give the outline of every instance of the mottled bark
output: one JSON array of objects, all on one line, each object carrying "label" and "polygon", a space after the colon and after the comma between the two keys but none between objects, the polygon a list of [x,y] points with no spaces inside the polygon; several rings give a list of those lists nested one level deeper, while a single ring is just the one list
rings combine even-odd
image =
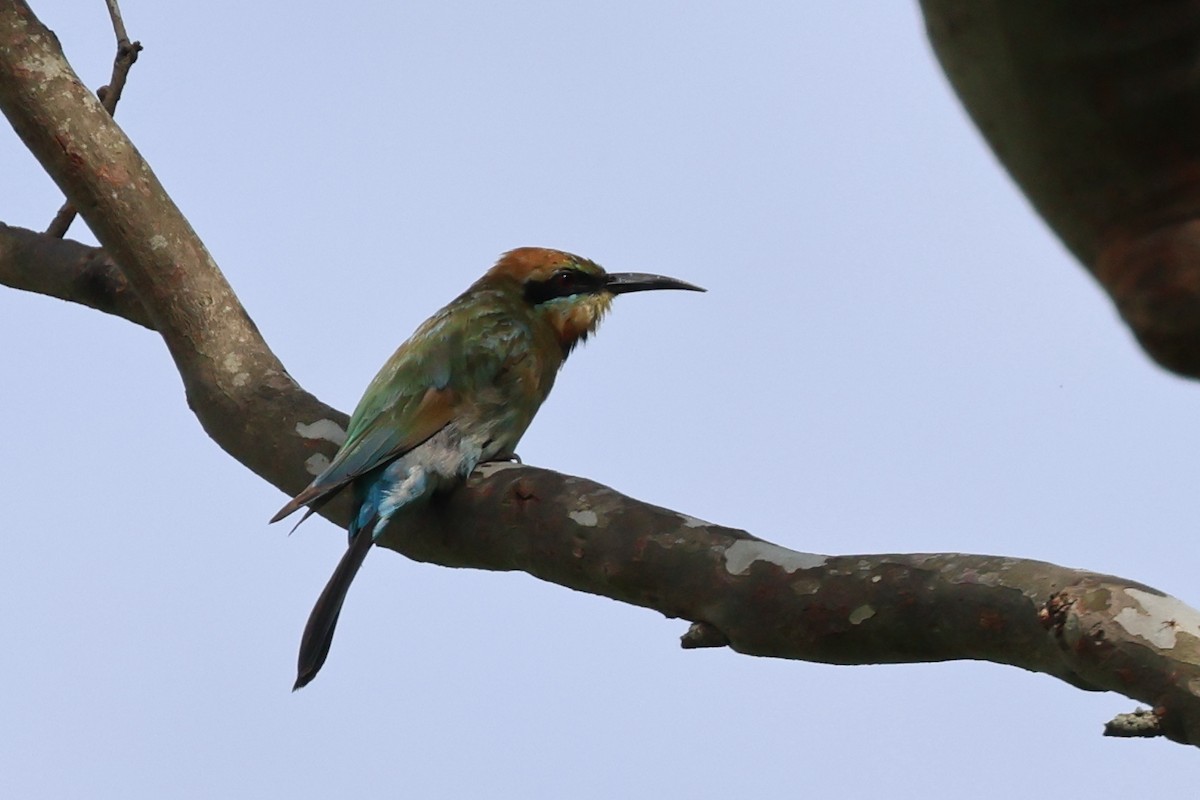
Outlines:
[{"label": "mottled bark", "polygon": [[[729,646],[742,653],[844,664],[983,659],[1043,672],[1089,690],[1111,689],[1153,705],[1153,730],[1182,742],[1200,745],[1200,615],[1172,598],[1131,581],[1020,559],[958,554],[831,556],[800,553],[629,498],[586,480],[513,464],[480,469],[466,485],[425,511],[405,535],[388,537],[382,544],[418,560],[459,567],[525,571],[544,580],[642,606],[694,622],[683,641],[684,647]],[[113,260],[89,248],[10,228],[0,228],[0,282],[97,307],[159,331],[184,380],[190,406],[214,440],[247,467],[286,492],[297,492],[340,441],[346,417],[299,388],[272,354],[193,231],[127,138],[70,70],[52,36],[19,1],[0,5],[0,106],[25,143],[80,211]],[[343,526],[348,518],[345,504],[327,507],[325,514]]]}]

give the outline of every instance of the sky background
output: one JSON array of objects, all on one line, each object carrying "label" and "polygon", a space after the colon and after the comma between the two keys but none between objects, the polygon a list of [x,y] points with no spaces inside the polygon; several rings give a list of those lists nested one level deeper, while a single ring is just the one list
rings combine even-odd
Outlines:
[{"label": "sky background", "polygon": [[[116,115],[205,242],[274,350],[305,388],[348,412],[378,367],[420,322],[515,245],[543,245],[579,252],[613,270],[663,272],[706,286],[709,294],[664,293],[620,298],[598,337],[574,355],[519,450],[526,462],[595,479],[630,495],[803,550],[830,553],[956,551],[1023,556],[1142,580],[1196,605],[1199,434],[1194,415],[1200,388],[1161,371],[1140,352],[1103,293],[1032,212],[975,132],[935,63],[915,3],[485,3],[122,3],[129,35],[145,44]],[[992,798],[1174,793],[1200,774],[1194,751],[1170,743],[1101,739],[1102,723],[1136,704],[1118,695],[1083,693],[1049,677],[984,663],[837,668],[678,648],[687,623],[513,574],[442,569],[376,550],[351,592],[329,663],[310,688],[291,694],[296,647],[308,611],[345,545],[340,530],[314,519],[293,535],[265,523],[286,498],[216,448],[188,410],[178,375],[158,337],[125,321],[44,297],[0,289],[0,410],[7,422],[1,471],[7,528],[0,540],[0,796],[28,798],[394,797],[605,798],[783,796]],[[102,0],[33,2],[88,85],[107,83],[115,44]],[[6,125],[0,127],[0,221],[44,229],[62,197]],[[579,420],[616,417],[631,423],[588,430]]]}]

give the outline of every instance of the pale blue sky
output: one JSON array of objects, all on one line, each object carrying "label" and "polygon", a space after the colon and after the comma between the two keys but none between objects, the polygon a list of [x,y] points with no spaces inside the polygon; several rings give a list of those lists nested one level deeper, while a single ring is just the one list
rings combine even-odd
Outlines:
[{"label": "pale blue sky", "polygon": [[[823,552],[968,551],[1037,558],[1141,579],[1194,604],[1200,434],[1194,421],[1198,387],[1162,372],[1140,353],[1103,294],[1038,220],[983,145],[934,64],[915,3],[509,3],[124,3],[128,32],[146,45],[117,116],[202,237],[272,346],[304,387],[347,411],[396,344],[509,248],[530,244],[572,249],[611,268],[676,274],[710,291],[620,298],[597,338],[575,355],[519,450],[527,462],[590,477],[641,499],[746,530],[793,548]],[[292,536],[265,523],[285,498],[212,445],[186,407],[179,379],[156,335],[90,310],[0,290],[0,410],[8,421],[0,484],[6,487],[7,534],[0,538],[0,795],[7,797],[187,798],[288,796],[557,798],[782,796],[1003,797],[1171,792],[1198,774],[1193,753],[1174,744],[1102,740],[1101,723],[1134,703],[988,663],[840,668],[677,648],[686,623],[514,575],[442,569],[375,552],[351,593],[330,662],[309,689],[290,694],[296,647],[307,612],[345,544],[338,529],[314,519]],[[90,86],[106,82],[114,48],[103,1],[33,2]],[[0,221],[43,228],[60,204],[57,191],[5,125],[0,127]],[[587,431],[580,418],[630,420]]]}]

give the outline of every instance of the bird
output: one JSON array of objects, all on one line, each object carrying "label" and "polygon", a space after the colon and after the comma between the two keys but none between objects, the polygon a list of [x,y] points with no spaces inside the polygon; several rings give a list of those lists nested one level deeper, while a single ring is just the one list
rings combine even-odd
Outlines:
[{"label": "bird", "polygon": [[647,273],[609,273],[593,261],[559,250],[523,246],[508,252],[464,292],[428,319],[396,350],[368,386],[351,417],[344,442],[327,466],[270,520],[274,523],[306,507],[297,526],[349,486],[354,499],[348,546],[311,611],[302,636],[293,691],[309,684],[325,663],[347,592],[371,547],[393,520],[403,518],[403,510],[427,502],[432,495],[461,484],[481,462],[515,459],[516,446],[549,393],[566,358],[595,331],[616,295],[651,290],[706,291],[683,280]]}]

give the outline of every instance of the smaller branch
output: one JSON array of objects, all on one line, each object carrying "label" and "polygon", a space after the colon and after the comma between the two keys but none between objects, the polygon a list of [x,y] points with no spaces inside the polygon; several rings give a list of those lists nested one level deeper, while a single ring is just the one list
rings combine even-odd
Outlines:
[{"label": "smaller branch", "polygon": [[76,210],[70,201],[66,201],[60,208],[46,229],[46,233],[51,236],[57,238],[64,238],[77,214]]},{"label": "smaller branch", "polygon": [[106,0],[115,36],[119,44],[124,43],[128,44],[129,40],[117,0]]},{"label": "smaller branch", "polygon": [[1104,735],[1109,737],[1126,738],[1154,738],[1164,735],[1160,717],[1153,710],[1140,708],[1131,713],[1119,715],[1105,725]]},{"label": "smaller branch", "polygon": [[[138,55],[143,48],[140,42],[129,42],[117,0],[106,0],[117,41],[117,51],[114,61],[112,75],[108,84],[97,89],[97,96],[102,106],[110,116],[114,116],[117,104],[122,94],[131,67],[137,61]],[[68,200],[60,209],[46,230],[48,235],[61,239],[66,235],[77,214],[74,205]]]},{"label": "smaller branch", "polygon": [[[96,93],[103,107],[109,112],[110,116],[114,115],[116,106],[122,94],[131,67],[137,61],[138,55],[143,48],[140,42],[132,42],[122,37],[118,42],[118,49],[115,57],[112,76],[108,85],[100,88]],[[110,5],[115,5],[114,0],[110,0]]]},{"label": "smaller branch", "polygon": [[6,225],[0,221],[0,285],[74,302],[124,318],[152,330],[153,326],[140,300],[131,288],[124,273],[105,251],[73,241],[58,238],[26,229]]},{"label": "smaller branch", "polygon": [[720,630],[706,622],[692,622],[687,631],[682,635],[680,644],[682,649],[693,649],[713,647],[725,647],[730,644],[730,640]]},{"label": "smaller branch", "polygon": [[70,201],[66,201],[60,208],[46,229],[46,234],[56,238],[64,238],[77,214],[75,207]]}]

